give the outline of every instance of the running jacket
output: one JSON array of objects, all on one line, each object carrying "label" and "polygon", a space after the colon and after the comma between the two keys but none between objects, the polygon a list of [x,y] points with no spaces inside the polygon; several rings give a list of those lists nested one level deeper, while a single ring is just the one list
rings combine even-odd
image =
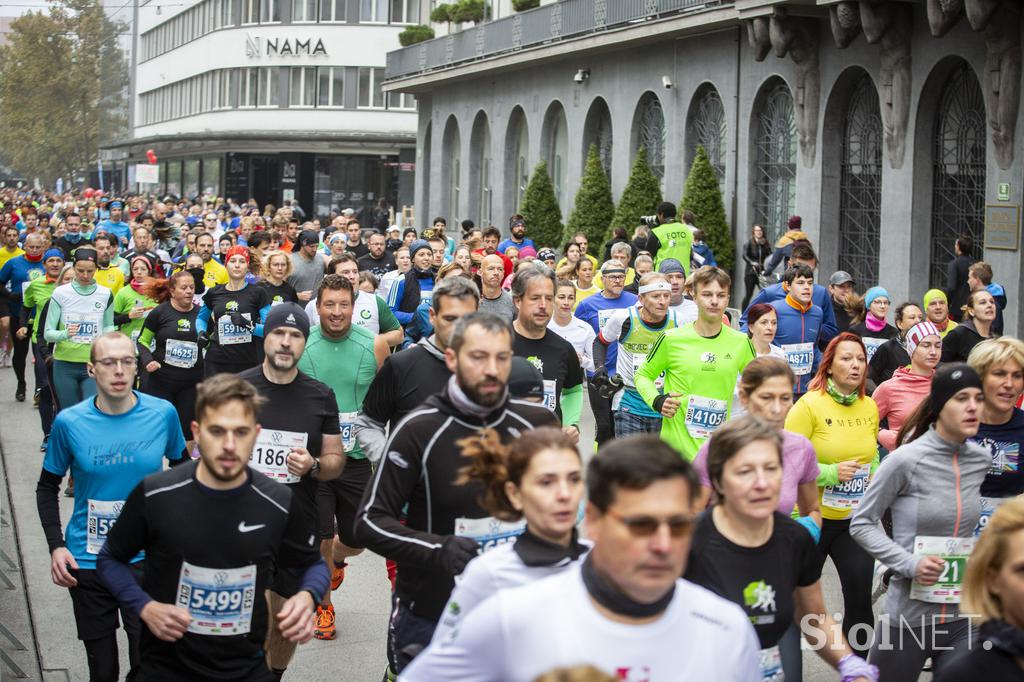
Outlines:
[{"label": "running jacket", "polygon": [[[454,586],[454,577],[440,566],[440,549],[444,540],[456,532],[456,519],[483,519],[489,516],[479,502],[483,489],[481,482],[456,485],[460,469],[469,464],[457,442],[486,428],[494,428],[506,444],[532,428],[546,425],[559,426],[553,413],[539,404],[513,399],[503,401],[484,419],[460,413],[451,401],[446,389],[434,395],[393,429],[372,482],[365,493],[355,520],[356,537],[373,551],[397,562],[396,595],[418,616],[437,622]],[[404,509],[406,517],[404,524],[399,521]]]},{"label": "running jacket", "polygon": [[[776,310],[778,323],[774,344],[780,346],[787,355],[787,361],[797,374],[794,389],[797,394],[806,393],[810,382],[818,368],[821,355],[818,344],[823,330],[823,310],[813,302],[806,308],[797,308],[800,304],[787,295],[784,299],[772,301],[770,305]],[[793,345],[809,343],[813,345],[813,360],[809,371],[801,374],[798,366],[794,365]]]},{"label": "running jacket", "polygon": [[[819,342],[819,347],[822,351],[827,345],[839,332],[836,320],[836,315],[831,296],[827,288],[819,284],[813,284],[812,303],[822,308],[823,318],[822,327]],[[752,305],[759,303],[771,303],[777,300],[784,300],[787,294],[787,290],[782,282],[769,286],[757,292],[740,318],[740,330],[744,332],[748,330],[747,313]]]},{"label": "running jacket", "polygon": [[[992,459],[987,451],[974,443],[950,443],[939,437],[933,425],[923,436],[892,451],[877,469],[850,523],[850,535],[870,554],[894,571],[883,612],[895,618],[903,616],[908,623],[920,623],[922,618],[939,617],[941,622],[958,615],[958,604],[939,604],[910,599],[911,583],[920,557],[913,554],[915,536],[932,536],[968,538],[973,536],[981,513],[980,488]],[[892,538],[887,536],[879,521],[887,509],[892,511]]]}]

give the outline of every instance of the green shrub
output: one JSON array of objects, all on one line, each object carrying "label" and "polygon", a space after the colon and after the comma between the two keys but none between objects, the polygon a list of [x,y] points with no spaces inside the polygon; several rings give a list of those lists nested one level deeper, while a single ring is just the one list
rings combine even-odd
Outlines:
[{"label": "green shrub", "polygon": [[404,29],[398,36],[400,44],[405,47],[435,38],[435,32],[431,27],[424,25],[413,25]]},{"label": "green shrub", "polygon": [[638,150],[629,179],[616,208],[609,226],[623,226],[629,234],[635,227],[639,225],[641,216],[655,214],[658,205],[662,200],[662,196],[659,181],[648,165],[646,150],[642,148]]},{"label": "green shrub", "polygon": [[443,3],[436,6],[431,12],[429,18],[432,23],[451,23],[453,20],[452,14],[456,6],[452,4]]},{"label": "green shrub", "polygon": [[698,149],[685,183],[683,196],[679,205],[680,217],[685,210],[693,211],[695,226],[703,231],[705,236],[705,243],[709,245],[719,266],[731,275],[735,259],[735,244],[730,226],[727,221],[718,179],[710,163],[705,150],[701,145]]},{"label": "green shrub", "polygon": [[597,146],[592,144],[589,149],[584,171],[578,192],[576,193],[573,210],[569,218],[563,239],[565,243],[578,232],[586,233],[588,240],[588,250],[591,255],[598,256],[603,244],[607,237],[609,216],[613,215],[615,209],[612,197],[610,184],[602,166]]},{"label": "green shrub", "polygon": [[450,12],[451,20],[456,23],[470,22],[475,23],[479,23],[483,20],[485,8],[484,0],[460,0],[457,4],[453,4]]},{"label": "green shrub", "polygon": [[512,6],[515,12],[520,12],[536,8],[540,6],[540,0],[512,0]]},{"label": "green shrub", "polygon": [[519,212],[525,218],[529,237],[534,240],[538,248],[544,247],[559,248],[559,242],[563,232],[562,215],[554,190],[546,162],[542,160],[535,168],[524,193]]}]

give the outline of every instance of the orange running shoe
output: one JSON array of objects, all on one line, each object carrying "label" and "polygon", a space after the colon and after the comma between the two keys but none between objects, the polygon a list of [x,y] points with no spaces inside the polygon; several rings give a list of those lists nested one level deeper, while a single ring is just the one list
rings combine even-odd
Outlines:
[{"label": "orange running shoe", "polygon": [[346,564],[340,565],[334,564],[331,577],[331,590],[333,591],[338,589],[344,581]]},{"label": "orange running shoe", "polygon": [[319,605],[317,607],[315,628],[313,634],[314,638],[321,640],[333,640],[336,638],[335,615],[333,605],[329,605],[326,609]]}]

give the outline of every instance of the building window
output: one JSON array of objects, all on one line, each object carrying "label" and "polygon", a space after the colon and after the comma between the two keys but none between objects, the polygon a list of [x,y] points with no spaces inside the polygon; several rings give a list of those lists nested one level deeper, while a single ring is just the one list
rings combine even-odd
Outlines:
[{"label": "building window", "polygon": [[361,0],[360,5],[360,23],[386,23],[388,20],[388,0]]},{"label": "building window", "polygon": [[936,110],[933,150],[933,179],[930,286],[945,286],[947,264],[954,256],[954,243],[961,234],[970,236],[976,245],[983,244],[986,173],[986,111],[982,92],[974,72],[965,61],[949,75]]},{"label": "building window", "polygon": [[312,22],[317,22],[318,0],[293,0],[292,11],[292,20],[295,23]]},{"label": "building window", "polygon": [[258,77],[259,69],[254,68],[241,68],[240,73],[238,104],[239,107],[254,107],[257,105]]},{"label": "building window", "polygon": [[277,67],[260,67],[259,72],[258,99],[258,105],[262,107],[277,107],[280,103],[280,95],[278,86]]},{"label": "building window", "polygon": [[718,179],[720,189],[724,188],[726,161],[726,126],[724,106],[717,90],[709,84],[705,84],[698,93],[693,104],[687,131],[687,147],[686,172],[688,173],[699,147],[703,147],[708,156],[711,165]]},{"label": "building window", "polygon": [[605,99],[598,97],[592,104],[584,125],[583,158],[584,168],[591,145],[596,145],[600,161],[605,174],[610,179],[611,175],[613,134],[610,112]]},{"label": "building window", "polygon": [[880,217],[883,132],[877,89],[869,76],[864,73],[856,85],[846,111],[844,132],[841,142],[839,234],[839,268],[850,273],[856,282],[879,282]]},{"label": "building window", "polygon": [[774,243],[783,232],[794,209],[796,189],[796,146],[797,142],[792,95],[784,82],[777,80],[762,97],[762,102],[756,114],[756,129],[753,177],[753,223],[762,225],[770,243]]},{"label": "building window", "polygon": [[319,15],[320,22],[344,22],[346,19],[346,0],[320,0]]},{"label": "building window", "polygon": [[344,67],[318,67],[317,106],[322,107],[344,107]]},{"label": "building window", "polygon": [[515,134],[514,153],[514,168],[513,172],[515,197],[514,205],[517,209],[521,204],[524,193],[529,181],[529,172],[528,155],[529,139],[526,119],[520,110]]},{"label": "building window", "polygon": [[384,95],[379,83],[383,80],[384,74],[384,68],[370,67],[359,67],[358,96],[358,107],[380,109],[384,108]]},{"label": "building window", "polygon": [[290,67],[290,86],[289,107],[313,107],[315,103],[316,79],[316,67]]},{"label": "building window", "polygon": [[388,109],[401,110],[415,110],[416,106],[415,96],[411,94],[407,93],[392,92],[387,94]]},{"label": "building window", "polygon": [[260,5],[260,23],[275,23],[280,21],[280,6],[278,0],[261,0]]},{"label": "building window", "polygon": [[545,122],[546,133],[542,134],[542,145],[546,146],[545,151],[549,174],[553,183],[555,194],[560,206],[564,209],[567,203],[568,140],[567,124],[564,111],[559,104],[549,110]]},{"label": "building window", "polygon": [[418,24],[420,20],[420,0],[391,0],[391,23],[404,24]]},{"label": "building window", "polygon": [[235,10],[238,0],[220,0],[221,4],[221,13],[222,11],[221,22],[221,26],[233,26],[235,23]]},{"label": "building window", "polygon": [[242,3],[242,24],[255,24],[259,23],[260,13],[260,0],[240,0]]},{"label": "building window", "polygon": [[664,115],[660,101],[653,93],[647,93],[642,99],[638,108],[636,130],[636,146],[646,151],[648,165],[661,184],[663,182],[665,166],[665,147],[666,135]]}]

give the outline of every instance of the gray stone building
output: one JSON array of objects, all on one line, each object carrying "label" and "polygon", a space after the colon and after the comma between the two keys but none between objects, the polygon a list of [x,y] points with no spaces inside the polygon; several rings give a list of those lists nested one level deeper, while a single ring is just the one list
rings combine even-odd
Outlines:
[{"label": "gray stone building", "polygon": [[1014,136],[1020,117],[1022,11],[1020,0],[562,0],[389,53],[385,89],[416,94],[419,106],[415,192],[419,223],[435,215],[503,226],[518,204],[532,168],[545,159],[565,217],[571,210],[589,145],[597,142],[616,198],[621,194],[638,147],[646,148],[667,200],[678,201],[697,145],[705,145],[720,177],[726,208],[739,246],[747,240],[752,224],[763,224],[773,237],[783,232],[788,215],[799,214],[820,255],[822,275],[841,268],[854,273],[860,290],[882,282],[897,302],[943,284],[956,236],[968,233],[1008,293],[1007,330],[1017,330],[1021,318],[1019,209],[1024,188],[1024,156]]}]

